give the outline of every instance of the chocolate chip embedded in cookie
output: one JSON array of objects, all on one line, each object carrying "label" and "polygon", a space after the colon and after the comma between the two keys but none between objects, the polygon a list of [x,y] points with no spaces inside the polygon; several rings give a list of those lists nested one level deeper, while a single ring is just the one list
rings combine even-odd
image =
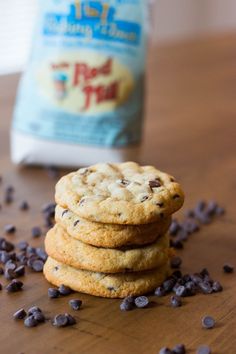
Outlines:
[{"label": "chocolate chip embedded in cookie", "polygon": [[168,264],[150,271],[134,273],[129,273],[107,274],[82,270],[79,270],[56,261],[49,256],[44,267],[44,275],[49,282],[57,286],[63,283],[76,291],[98,296],[110,298],[123,298],[130,295],[141,295],[149,292],[153,290],[164,281],[164,280],[169,274],[169,268]]},{"label": "chocolate chip embedded in cookie", "polygon": [[160,236],[165,234],[169,228],[171,220],[170,216],[163,219],[158,222],[140,225],[122,225],[98,223],[84,219],[69,210],[57,205],[55,212],[55,216],[56,222],[62,226],[67,232],[71,236],[83,242],[94,246],[101,247],[115,248],[128,245],[143,245],[151,243],[157,240]]},{"label": "chocolate chip embedded in cookie", "polygon": [[118,249],[100,248],[86,244],[72,237],[70,237],[62,227],[56,224],[47,234],[45,240],[45,247],[49,256],[58,261],[76,268],[106,273],[134,272],[138,271],[147,270],[159,267],[168,262],[170,255],[169,242],[169,238],[167,234],[161,237],[154,243],[139,248],[126,247]]},{"label": "chocolate chip embedded in cookie", "polygon": [[92,221],[104,223],[135,225],[156,222],[178,210],[182,206],[184,199],[184,194],[179,184],[169,175],[158,170],[152,166],[140,166],[136,163],[132,162],[117,164],[112,164],[106,163],[94,165],[86,169],[86,174],[84,169],[80,169],[61,178],[56,186],[56,193],[55,197],[58,204],[69,209],[79,216]]}]

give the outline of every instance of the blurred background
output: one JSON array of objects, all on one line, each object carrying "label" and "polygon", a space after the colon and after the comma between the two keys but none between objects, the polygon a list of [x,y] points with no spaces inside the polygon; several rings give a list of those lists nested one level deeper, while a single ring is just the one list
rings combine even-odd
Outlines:
[{"label": "blurred background", "polygon": [[[188,38],[192,38],[205,35],[227,32],[236,29],[236,1],[234,0],[153,0],[154,11],[153,12],[153,23],[152,34],[154,43],[158,43],[178,41]],[[0,74],[4,74],[21,71],[26,64],[29,53],[31,37],[36,10],[37,0],[0,0],[0,12],[1,16],[0,25]]]}]

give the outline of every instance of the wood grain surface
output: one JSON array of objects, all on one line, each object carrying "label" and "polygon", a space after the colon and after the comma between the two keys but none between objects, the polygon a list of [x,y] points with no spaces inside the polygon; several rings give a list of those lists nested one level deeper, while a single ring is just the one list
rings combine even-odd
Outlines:
[{"label": "wood grain surface", "polygon": [[[103,299],[81,294],[53,300],[48,299],[47,292],[49,285],[42,275],[28,272],[24,279],[25,288],[22,292],[8,295],[4,289],[0,294],[0,354],[75,354],[157,354],[161,347],[185,343],[189,353],[194,353],[200,344],[209,344],[213,354],[236,354],[236,274],[223,274],[222,265],[226,262],[232,262],[236,267],[236,234],[235,230],[236,168],[235,154],[236,148],[236,35],[215,38],[211,38],[169,46],[151,48],[148,66],[147,103],[147,114],[142,162],[153,164],[177,177],[186,192],[185,209],[201,198],[214,199],[227,208],[227,213],[212,224],[204,227],[186,243],[184,250],[178,252],[183,259],[183,272],[198,272],[204,267],[208,267],[213,277],[222,282],[225,291],[212,295],[199,295],[184,299],[184,307],[172,309],[169,304],[169,296],[163,298],[151,297],[156,304],[150,308],[123,313],[119,309],[119,300]],[[43,237],[36,240],[32,239],[30,231],[32,226],[44,226],[40,207],[46,202],[53,201],[55,180],[49,178],[44,169],[31,167],[19,168],[11,164],[9,154],[9,129],[18,76],[0,77],[0,175],[4,176],[0,189],[0,199],[2,199],[4,187],[12,183],[16,190],[14,203],[8,206],[3,205],[0,214],[0,234],[4,235],[3,228],[6,223],[14,223],[17,228],[16,234],[8,237],[14,242],[27,238],[32,246],[43,245]],[[32,304],[41,307],[49,317],[69,311],[68,300],[76,296],[83,300],[84,308],[74,314],[78,321],[75,327],[58,329],[47,323],[32,329],[24,328],[23,323],[12,320],[12,314],[20,307],[29,308]],[[201,326],[201,317],[207,314],[213,316],[218,324],[211,330],[204,330]],[[26,213],[18,210],[18,203],[24,199],[28,200],[31,207]],[[0,283],[6,284],[2,276]],[[181,211],[177,217],[183,217]]]}]

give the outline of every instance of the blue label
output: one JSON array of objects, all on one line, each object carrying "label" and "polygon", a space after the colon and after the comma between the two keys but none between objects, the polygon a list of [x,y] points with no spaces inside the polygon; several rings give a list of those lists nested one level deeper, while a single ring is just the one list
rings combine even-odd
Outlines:
[{"label": "blue label", "polygon": [[30,62],[21,80],[14,117],[13,125],[14,129],[33,136],[46,139],[89,145],[108,146],[125,146],[138,143],[141,137],[143,109],[144,73],[146,48],[146,25],[147,3],[142,0],[109,0],[103,1],[41,0]]}]

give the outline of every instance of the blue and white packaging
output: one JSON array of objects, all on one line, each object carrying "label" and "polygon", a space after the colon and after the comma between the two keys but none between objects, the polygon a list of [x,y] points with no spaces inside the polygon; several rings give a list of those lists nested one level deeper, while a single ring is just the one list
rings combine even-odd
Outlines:
[{"label": "blue and white packaging", "polygon": [[147,31],[148,0],[99,0],[95,1],[83,0],[40,0],[31,56],[26,70],[21,79],[18,92],[11,132],[11,150],[13,163],[22,164],[45,164],[65,166],[81,166],[103,161],[119,162],[126,160],[137,160],[142,133],[144,100],[145,63],[148,29]]}]

